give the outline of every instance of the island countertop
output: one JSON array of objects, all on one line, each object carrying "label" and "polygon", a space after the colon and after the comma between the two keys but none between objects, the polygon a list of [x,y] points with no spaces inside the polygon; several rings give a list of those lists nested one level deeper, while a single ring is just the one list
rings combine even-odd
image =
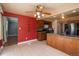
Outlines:
[{"label": "island countertop", "polygon": [[51,33],[47,33],[47,41],[48,45],[52,46],[52,47],[62,51],[70,55],[79,56],[79,39],[78,41],[79,37],[73,37],[67,36],[56,34]]},{"label": "island countertop", "polygon": [[77,39],[79,39],[79,36],[73,36],[63,35],[59,34],[47,33],[47,35],[59,36],[66,38]]}]

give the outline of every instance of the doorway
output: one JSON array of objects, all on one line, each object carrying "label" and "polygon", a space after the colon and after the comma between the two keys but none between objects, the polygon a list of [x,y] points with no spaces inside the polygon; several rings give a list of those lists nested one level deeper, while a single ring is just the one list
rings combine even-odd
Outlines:
[{"label": "doorway", "polygon": [[3,20],[4,26],[4,38],[5,46],[9,46],[12,45],[17,44],[18,40],[18,17],[13,17],[3,16],[3,18],[4,22]]}]

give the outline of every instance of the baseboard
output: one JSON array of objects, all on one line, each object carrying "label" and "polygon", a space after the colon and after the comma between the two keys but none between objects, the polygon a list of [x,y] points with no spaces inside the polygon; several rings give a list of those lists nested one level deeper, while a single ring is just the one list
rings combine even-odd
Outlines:
[{"label": "baseboard", "polygon": [[37,41],[37,39],[34,39],[26,41],[22,42],[19,42],[18,45],[25,44],[23,43],[30,44],[35,41]]}]

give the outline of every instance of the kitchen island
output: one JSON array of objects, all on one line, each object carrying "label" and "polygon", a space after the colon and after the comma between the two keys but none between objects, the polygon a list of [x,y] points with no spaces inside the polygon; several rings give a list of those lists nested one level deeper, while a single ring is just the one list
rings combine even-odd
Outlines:
[{"label": "kitchen island", "polygon": [[55,48],[64,52],[70,55],[77,56],[79,56],[79,37],[73,37],[61,35],[57,34],[49,33],[47,35],[47,44],[54,48]]}]

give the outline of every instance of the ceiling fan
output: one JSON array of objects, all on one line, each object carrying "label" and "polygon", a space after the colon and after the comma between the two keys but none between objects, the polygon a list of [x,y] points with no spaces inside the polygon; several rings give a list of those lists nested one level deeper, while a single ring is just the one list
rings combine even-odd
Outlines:
[{"label": "ceiling fan", "polygon": [[42,14],[51,15],[51,13],[47,12],[47,8],[46,10],[45,6],[41,5],[37,5],[36,8],[36,12],[41,12]]},{"label": "ceiling fan", "polygon": [[28,11],[25,13],[33,13],[35,17],[40,18],[40,15],[42,17],[46,16],[51,15],[51,13],[47,11],[46,7],[42,5],[39,5],[35,6],[35,11]]}]

